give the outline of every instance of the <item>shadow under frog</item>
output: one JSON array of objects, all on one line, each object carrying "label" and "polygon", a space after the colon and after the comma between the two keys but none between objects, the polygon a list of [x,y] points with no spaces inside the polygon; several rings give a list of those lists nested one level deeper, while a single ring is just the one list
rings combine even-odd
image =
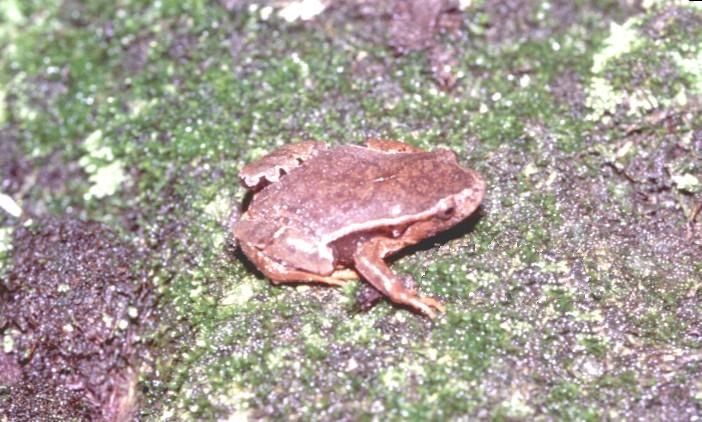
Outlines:
[{"label": "shadow under frog", "polygon": [[241,217],[234,212],[230,221],[231,234],[245,255],[261,272],[275,283],[314,282],[339,286],[353,279],[363,278],[380,293],[394,302],[415,309],[433,318],[445,308],[438,300],[417,293],[410,279],[393,274],[384,259],[461,223],[477,209],[485,194],[485,184],[477,173],[458,164],[454,152],[444,149],[428,152],[398,141],[369,140],[366,147],[350,145],[329,148],[326,144],[312,141],[286,145],[247,165],[240,172],[241,183],[253,192]]}]

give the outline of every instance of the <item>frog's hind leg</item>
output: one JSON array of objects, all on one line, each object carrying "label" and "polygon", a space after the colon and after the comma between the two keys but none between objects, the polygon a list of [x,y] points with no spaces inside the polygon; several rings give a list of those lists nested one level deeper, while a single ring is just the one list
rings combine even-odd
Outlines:
[{"label": "frog's hind leg", "polygon": [[[259,270],[275,284],[286,283],[294,283],[315,282],[335,286],[342,286],[352,279],[358,278],[357,274],[351,270],[338,270],[327,276],[312,273],[300,270],[291,269],[267,257],[255,248],[243,243],[240,246],[245,255],[252,261]],[[356,275],[356,277],[351,276]]]},{"label": "frog's hind leg", "polygon": [[326,144],[314,141],[305,141],[303,142],[284,145],[257,160],[250,163],[243,167],[239,175],[242,184],[247,188],[258,190],[268,184],[277,182],[283,174],[289,173],[293,169],[301,165],[301,163],[317,154],[321,151],[327,148]]},{"label": "frog's hind leg", "polygon": [[445,312],[445,307],[436,299],[419,295],[417,292],[404,286],[402,279],[392,272],[382,258],[406,245],[402,240],[379,237],[371,240],[359,247],[354,256],[355,267],[364,278],[374,287],[395,303],[405,305],[420,311],[433,319],[436,315],[435,309],[442,313]]}]

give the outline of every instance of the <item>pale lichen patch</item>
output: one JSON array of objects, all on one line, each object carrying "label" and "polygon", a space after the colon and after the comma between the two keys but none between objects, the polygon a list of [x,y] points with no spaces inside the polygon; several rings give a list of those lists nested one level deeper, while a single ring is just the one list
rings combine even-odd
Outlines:
[{"label": "pale lichen patch", "polygon": [[12,241],[13,227],[0,227],[0,253],[10,251],[12,248]]},{"label": "pale lichen patch", "polygon": [[593,121],[599,121],[607,114],[614,114],[616,107],[622,100],[622,93],[616,92],[610,83],[606,79],[599,77],[593,77],[588,90],[588,95],[586,99],[586,106],[592,111],[587,115],[587,119]]},{"label": "pale lichen patch", "polygon": [[246,303],[254,297],[258,289],[252,280],[243,280],[242,283],[236,285],[232,289],[225,293],[220,303],[221,305],[228,306],[240,306]]},{"label": "pale lichen patch", "polygon": [[216,221],[225,221],[231,210],[232,203],[230,199],[232,195],[228,192],[221,192],[214,197],[210,202],[205,205],[203,210],[205,213],[207,215]]},{"label": "pale lichen patch", "polygon": [[534,414],[534,410],[528,403],[528,399],[521,391],[514,391],[511,396],[500,404],[500,409],[508,419],[525,419]]},{"label": "pale lichen patch", "polygon": [[125,171],[123,161],[115,159],[112,149],[104,143],[103,132],[99,129],[90,134],[85,140],[83,145],[88,153],[79,160],[79,164],[89,176],[89,180],[91,185],[83,197],[87,201],[96,198],[102,198],[114,194],[120,186],[128,178]]},{"label": "pale lichen patch", "polygon": [[7,354],[11,353],[14,349],[14,340],[12,336],[8,333],[3,336],[3,352]]},{"label": "pale lichen patch", "polygon": [[684,72],[691,77],[692,85],[692,89],[698,94],[702,94],[702,48],[699,48],[695,55],[692,54],[688,57],[682,55],[680,52],[674,51],[670,53],[672,58],[678,67]]},{"label": "pale lichen patch", "polygon": [[[642,116],[661,107],[674,105],[683,106],[687,104],[689,94],[696,94],[702,91],[702,53],[696,46],[689,44],[682,44],[663,50],[658,42],[648,39],[642,28],[643,23],[641,17],[632,17],[622,24],[611,22],[609,35],[605,40],[602,48],[594,54],[590,81],[587,88],[585,105],[590,111],[585,118],[590,121],[601,121],[607,125],[610,116],[621,107],[629,117]],[[682,76],[689,84],[677,82],[672,77],[665,81],[666,87],[662,89],[653,71],[657,73],[657,66],[665,66],[667,62],[676,67],[674,75]],[[632,59],[640,68],[636,74],[642,74],[646,77],[633,83],[618,80],[617,75],[630,68]],[[652,56],[650,60],[640,55]]]},{"label": "pale lichen patch", "polygon": [[25,21],[25,17],[22,12],[20,8],[21,1],[16,0],[5,0],[0,3],[0,16],[5,23],[16,25],[22,25]]},{"label": "pale lichen patch", "polygon": [[612,22],[610,26],[610,35],[605,41],[605,47],[598,53],[594,55],[592,70],[593,74],[597,74],[601,72],[610,61],[622,55],[631,51],[641,44],[641,35],[635,26],[639,24],[639,19],[633,18],[628,20],[623,24]]},{"label": "pale lichen patch", "polygon": [[114,194],[122,183],[127,180],[127,176],[123,168],[123,163],[120,161],[115,161],[103,167],[98,167],[89,177],[91,184],[91,186],[84,197],[87,201],[94,198],[102,198]]},{"label": "pale lichen patch", "polygon": [[685,174],[674,175],[671,177],[678,190],[687,192],[694,193],[702,191],[702,184],[697,176],[689,173],[683,173]]},{"label": "pale lichen patch", "polygon": [[299,1],[293,1],[288,3],[283,7],[282,7],[278,13],[280,17],[288,22],[294,22],[298,20],[306,21],[311,19],[323,12],[327,8],[326,4],[319,0],[303,0]]},{"label": "pale lichen patch", "polygon": [[226,417],[220,420],[229,422],[242,421],[247,421],[252,419],[249,402],[255,396],[250,390],[235,382],[232,382],[224,392],[214,397],[214,403],[221,407],[231,409],[231,411]]},{"label": "pale lichen patch", "polygon": [[12,197],[3,193],[0,193],[0,208],[10,215],[15,218],[19,218],[22,214],[22,209]]}]

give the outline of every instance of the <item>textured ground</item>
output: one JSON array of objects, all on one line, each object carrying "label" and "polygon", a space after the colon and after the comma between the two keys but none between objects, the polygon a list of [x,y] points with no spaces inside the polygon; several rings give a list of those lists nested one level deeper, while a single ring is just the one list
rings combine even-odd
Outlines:
[{"label": "textured ground", "polygon": [[[19,218],[0,210],[0,422],[50,411],[65,417],[110,416],[110,400],[122,400],[146,420],[234,420],[238,417],[333,420],[446,418],[599,420],[603,419],[700,420],[702,414],[702,11],[694,2],[632,1],[426,1],[422,9],[410,2],[336,1],[319,14],[291,2],[207,1],[0,0],[0,194],[4,209],[12,198],[24,212]],[[479,214],[452,232],[422,244],[395,260],[393,269],[415,276],[423,293],[442,298],[449,311],[435,322],[384,302],[363,313],[353,307],[360,288],[275,287],[247,265],[228,243],[225,225],[231,208],[245,197],[237,182],[237,169],[278,145],[302,139],[320,139],[334,144],[360,143],[367,137],[397,138],[424,148],[449,147],[487,180],[488,194]],[[59,336],[67,329],[122,321],[135,330],[110,337]],[[98,374],[74,369],[97,352],[113,357]],[[70,280],[70,298],[89,298],[90,307],[74,308],[51,291],[67,292],[60,280]],[[26,317],[40,299],[57,311],[56,317]],[[29,388],[26,379],[48,379],[40,392]],[[128,395],[109,395],[137,381]],[[73,354],[78,346],[97,351]]]}]

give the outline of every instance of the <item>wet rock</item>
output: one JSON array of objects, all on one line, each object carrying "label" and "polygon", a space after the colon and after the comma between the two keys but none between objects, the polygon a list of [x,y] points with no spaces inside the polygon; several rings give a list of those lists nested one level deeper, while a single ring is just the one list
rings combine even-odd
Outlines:
[{"label": "wet rock", "polygon": [[432,40],[437,26],[437,22],[440,14],[448,7],[450,2],[445,0],[411,0],[407,1],[397,1],[394,6],[391,20],[388,32],[390,46],[399,53],[403,54],[412,51],[418,51],[427,48]]},{"label": "wet rock", "polygon": [[141,335],[151,326],[152,295],[150,286],[136,265],[140,258],[136,250],[119,240],[114,233],[99,223],[68,219],[50,219],[28,227],[18,228],[15,233],[10,271],[2,281],[0,301],[0,335],[3,339],[3,352],[0,356],[0,366],[5,374],[0,380],[7,388],[6,394],[0,394],[0,419],[17,420],[38,420],[49,415],[80,420],[129,420],[136,410],[138,367],[149,354]]},{"label": "wet rock", "polygon": [[0,192],[7,194],[13,194],[19,191],[23,185],[24,181],[31,169],[29,161],[23,156],[17,143],[16,134],[12,131],[3,129],[0,133]]}]

